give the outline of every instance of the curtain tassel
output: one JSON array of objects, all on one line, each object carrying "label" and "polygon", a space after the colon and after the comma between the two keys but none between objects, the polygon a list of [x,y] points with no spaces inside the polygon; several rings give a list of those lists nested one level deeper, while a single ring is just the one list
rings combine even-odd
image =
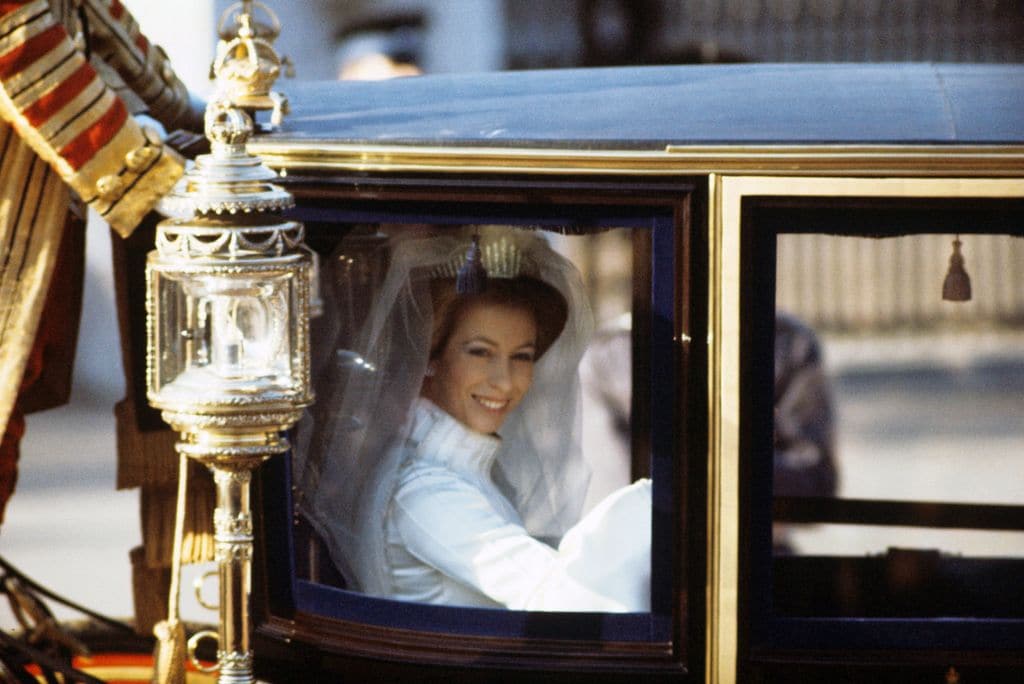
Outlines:
[{"label": "curtain tassel", "polygon": [[948,270],[943,283],[942,292],[942,300],[957,302],[971,301],[972,295],[970,278],[964,267],[964,259],[960,251],[962,244],[958,235],[952,243],[953,252],[950,257]]}]

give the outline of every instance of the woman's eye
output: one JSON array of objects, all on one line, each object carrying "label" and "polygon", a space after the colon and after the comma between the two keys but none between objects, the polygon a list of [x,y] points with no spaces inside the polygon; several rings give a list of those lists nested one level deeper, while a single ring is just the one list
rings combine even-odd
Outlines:
[{"label": "woman's eye", "polygon": [[516,354],[512,357],[514,361],[527,362],[533,363],[534,359],[534,354],[531,352],[521,352]]},{"label": "woman's eye", "polygon": [[467,348],[467,353],[473,356],[478,357],[485,358],[490,356],[490,350],[486,348],[473,347],[468,349]]}]

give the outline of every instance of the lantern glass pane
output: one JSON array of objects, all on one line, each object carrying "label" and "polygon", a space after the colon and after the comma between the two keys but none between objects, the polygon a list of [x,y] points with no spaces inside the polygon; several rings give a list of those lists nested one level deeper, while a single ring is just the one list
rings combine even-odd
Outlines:
[{"label": "lantern glass pane", "polygon": [[187,325],[191,339],[180,381],[188,384],[207,385],[211,383],[222,388],[249,386],[288,388],[292,386],[290,357],[291,353],[291,337],[289,315],[290,279],[286,274],[268,277],[260,276],[233,277],[223,276],[195,279],[185,284],[189,306]]},{"label": "lantern glass pane", "polygon": [[191,361],[192,368],[204,369],[218,378],[232,381],[250,379],[288,380],[287,290],[280,278],[270,281],[215,278],[201,284],[196,289],[196,328],[200,342]]},{"label": "lantern glass pane", "polygon": [[153,312],[156,329],[155,349],[151,350],[155,357],[151,390],[157,391],[174,380],[180,373],[191,345],[187,323],[188,300],[179,280],[161,270],[154,268],[152,274],[156,306]]},{"label": "lantern glass pane", "polygon": [[300,290],[296,272],[275,270],[268,272],[240,273],[200,269],[177,273],[169,269],[154,271],[154,282],[160,309],[158,340],[159,357],[155,366],[154,389],[168,399],[184,399],[191,395],[242,394],[255,398],[262,392],[287,392],[297,390],[302,380],[296,346]]}]

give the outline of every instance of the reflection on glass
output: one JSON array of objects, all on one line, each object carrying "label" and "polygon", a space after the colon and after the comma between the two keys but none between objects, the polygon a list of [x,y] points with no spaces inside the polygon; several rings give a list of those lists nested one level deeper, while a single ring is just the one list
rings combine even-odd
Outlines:
[{"label": "reflection on glass", "polygon": [[162,326],[156,333],[164,340],[159,347],[164,350],[156,369],[157,385],[166,397],[179,396],[184,399],[213,392],[246,394],[259,390],[293,390],[291,367],[295,352],[289,314],[289,301],[299,297],[299,289],[291,277],[275,274],[251,276],[233,274],[224,276],[204,273],[172,277],[158,271],[153,277],[164,315]]},{"label": "reflection on glass", "polygon": [[[966,302],[944,302],[941,295],[952,235],[917,235],[879,239],[800,234],[779,236],[776,287],[777,308],[802,323],[820,348],[821,381],[828,391],[806,396],[804,408],[834,419],[824,430],[834,436],[835,491],[791,489],[778,477],[780,453],[776,451],[774,605],[779,614],[888,616],[929,615],[1000,616],[1018,612],[1024,598],[1015,579],[1024,568],[1024,479],[1007,475],[1020,471],[1024,430],[1024,292],[1019,275],[1024,267],[1024,239],[994,235],[962,235],[963,252],[973,283],[973,298]],[[776,442],[791,426],[776,403]]]},{"label": "reflection on glass", "polygon": [[271,282],[241,281],[211,278],[209,283],[194,284],[190,293],[196,300],[196,324],[198,347],[193,361],[195,367],[205,369],[220,378],[228,380],[246,378],[270,378],[287,372],[288,351],[286,347],[285,322],[286,306],[285,293]]},{"label": "reflection on glass", "polygon": [[[592,293],[601,289],[619,294],[619,301],[601,300],[616,321],[628,314],[631,288],[601,275],[604,252],[630,246],[627,240],[603,238],[605,251],[589,236],[562,238],[555,250],[544,232],[506,227],[380,227],[376,240],[338,249],[335,302],[362,302],[358,314],[339,306],[327,345],[317,404],[300,440],[309,445],[295,457],[302,511],[328,549],[332,565],[348,587],[376,596],[434,604],[540,610],[639,612],[649,610],[651,482],[630,483],[629,472],[599,478],[600,495],[588,496],[591,466],[605,460],[629,463],[629,455],[611,448],[587,458],[581,450],[579,380],[581,359],[593,334]],[[386,269],[368,265],[362,272],[382,274],[374,285],[351,292],[358,259],[388,263]],[[337,324],[359,318],[358,330]],[[574,251],[588,276],[569,257]]]}]

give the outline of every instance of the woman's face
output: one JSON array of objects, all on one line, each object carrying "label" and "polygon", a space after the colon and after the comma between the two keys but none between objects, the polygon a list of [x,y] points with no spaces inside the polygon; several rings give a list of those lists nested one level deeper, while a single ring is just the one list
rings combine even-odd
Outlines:
[{"label": "woman's face", "polygon": [[423,393],[426,397],[470,429],[487,434],[496,432],[508,416],[518,405],[532,384],[537,331],[532,313],[522,308],[490,303],[470,304],[462,313],[439,357],[431,361]]}]

